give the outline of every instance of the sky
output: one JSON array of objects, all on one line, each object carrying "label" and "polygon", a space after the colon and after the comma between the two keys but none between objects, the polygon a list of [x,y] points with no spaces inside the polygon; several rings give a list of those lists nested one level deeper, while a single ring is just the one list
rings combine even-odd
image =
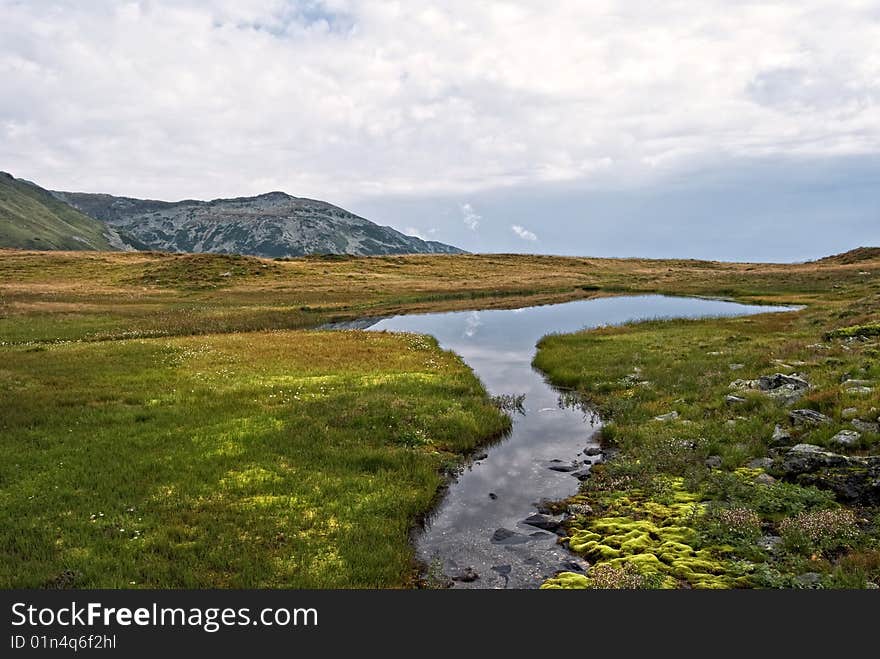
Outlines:
[{"label": "sky", "polygon": [[704,1],[556,0],[552,3],[479,1],[402,2],[247,0],[0,0],[0,168],[49,188],[164,199],[237,197],[276,190],[335,203],[378,223],[473,251],[794,261],[880,242],[880,0]]}]

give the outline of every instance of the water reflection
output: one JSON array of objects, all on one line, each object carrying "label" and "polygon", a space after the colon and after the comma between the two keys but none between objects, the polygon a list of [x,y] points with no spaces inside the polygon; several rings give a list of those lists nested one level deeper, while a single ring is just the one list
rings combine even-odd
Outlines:
[{"label": "water reflection", "polygon": [[401,316],[384,319],[365,319],[349,326],[376,331],[406,331],[433,335],[444,348],[457,352],[480,378],[491,395],[522,396],[509,438],[485,451],[489,455],[469,466],[450,488],[416,545],[421,560],[439,565],[446,574],[454,575],[471,566],[480,577],[473,582],[459,582],[457,586],[482,588],[537,587],[543,579],[562,569],[572,569],[573,556],[556,543],[556,536],[522,523],[544,499],[557,500],[575,494],[579,481],[565,470],[575,460],[581,468],[598,458],[588,458],[583,450],[596,447],[595,435],[600,420],[572,394],[554,389],[531,365],[536,342],[547,333],[572,331],[638,319],[743,315],[778,310],[782,308],[749,306],[715,300],[650,296],[604,298],[513,310],[492,310]]}]

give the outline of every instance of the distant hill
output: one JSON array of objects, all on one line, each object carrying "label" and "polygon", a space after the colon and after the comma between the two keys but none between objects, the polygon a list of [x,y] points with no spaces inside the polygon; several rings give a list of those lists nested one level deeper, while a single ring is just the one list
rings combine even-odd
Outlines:
[{"label": "distant hill", "polygon": [[146,200],[100,194],[53,192],[55,197],[116,231],[127,246],[139,250],[257,255],[264,257],[289,257],[316,254],[347,254],[356,255],[464,253],[456,247],[405,235],[389,227],[379,225],[326,202],[294,197],[282,192],[272,192],[258,196],[208,201],[188,200],[173,202]]},{"label": "distant hill", "polygon": [[830,262],[844,264],[851,264],[871,260],[880,259],[880,247],[859,247],[843,253],[830,256],[819,259],[815,262],[822,263],[828,263]]},{"label": "distant hill", "polygon": [[113,250],[117,238],[111,230],[101,222],[77,210],[57,199],[49,192],[27,181],[16,179],[6,172],[0,172],[0,247],[6,247],[41,250]]}]

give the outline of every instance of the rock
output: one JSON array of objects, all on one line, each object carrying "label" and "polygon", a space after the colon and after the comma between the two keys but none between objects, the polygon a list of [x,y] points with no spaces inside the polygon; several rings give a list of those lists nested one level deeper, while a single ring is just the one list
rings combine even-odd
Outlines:
[{"label": "rock", "polygon": [[561,516],[552,516],[544,514],[536,513],[523,520],[523,524],[536,527],[548,531],[555,531],[561,524],[563,520]]},{"label": "rock", "polygon": [[511,572],[511,565],[506,564],[504,565],[500,565],[492,566],[491,569],[499,574],[503,576],[508,576]]},{"label": "rock", "polygon": [[880,456],[861,457],[853,456],[849,457],[831,452],[811,444],[798,444],[787,451],[779,462],[774,464],[773,472],[787,480],[806,486],[814,486],[832,491],[838,500],[848,503],[869,506],[880,505]]},{"label": "rock", "polygon": [[842,419],[851,419],[855,417],[858,413],[857,408],[853,407],[842,409],[841,414]]},{"label": "rock", "polygon": [[783,471],[787,474],[800,474],[812,472],[821,468],[846,466],[847,460],[845,456],[837,455],[818,446],[810,444],[802,443],[794,446],[785,454],[782,464]]},{"label": "rock", "polygon": [[715,455],[707,457],[705,461],[705,465],[709,468],[713,469],[720,468],[722,464],[722,457]]},{"label": "rock", "polygon": [[679,413],[676,411],[672,411],[672,412],[654,417],[654,420],[659,421],[671,421],[676,419],[679,417]]},{"label": "rock", "polygon": [[865,433],[880,433],[880,423],[873,422],[869,422],[858,419],[853,419],[850,424],[859,431]]},{"label": "rock", "polygon": [[570,560],[562,563],[560,567],[559,572],[585,572],[589,565],[590,564],[585,565],[575,560]]},{"label": "rock", "polygon": [[571,515],[589,515],[593,513],[593,508],[588,504],[572,504],[567,507],[567,512]]},{"label": "rock", "polygon": [[736,421],[732,419],[725,421],[725,425],[732,427],[736,426]]},{"label": "rock", "polygon": [[829,417],[814,410],[808,409],[797,409],[790,412],[789,416],[792,422],[797,425],[818,425],[832,422]]},{"label": "rock", "polygon": [[488,458],[488,453],[484,452],[482,452],[474,456],[474,461],[479,461]]},{"label": "rock", "polygon": [[740,404],[746,402],[746,399],[738,396],[732,395],[726,395],[725,398],[725,402],[730,405]]},{"label": "rock", "polygon": [[858,387],[868,387],[873,386],[874,382],[870,380],[858,379],[847,379],[842,382],[843,386]]},{"label": "rock", "polygon": [[518,544],[530,541],[529,537],[506,528],[498,528],[493,534],[490,541],[497,544]]},{"label": "rock", "polygon": [[581,481],[585,480],[591,477],[591,471],[589,468],[585,468],[571,473],[571,475]]},{"label": "rock", "polygon": [[739,390],[753,389],[757,388],[757,380],[738,379],[730,383],[729,388]]},{"label": "rock", "polygon": [[810,387],[809,383],[799,376],[780,373],[769,375],[764,375],[755,380],[737,379],[728,386],[737,390],[758,390],[767,395],[777,399],[786,404],[791,404],[800,398]]},{"label": "rock", "polygon": [[475,581],[479,578],[479,574],[475,571],[473,567],[468,567],[451,576],[453,581],[458,581],[467,583]]},{"label": "rock", "polygon": [[527,536],[531,539],[539,539],[549,537],[551,537],[552,534],[542,531],[537,531],[532,533]]},{"label": "rock", "polygon": [[560,463],[555,464],[551,464],[548,468],[551,470],[558,472],[567,473],[572,472],[578,470],[580,466],[577,462],[567,463]]},{"label": "rock", "polygon": [[497,500],[497,494],[490,492],[488,495],[491,500]]},{"label": "rock", "polygon": [[780,536],[766,535],[760,538],[757,542],[758,547],[771,553],[775,553],[779,551],[781,547],[782,539]]},{"label": "rock", "polygon": [[596,446],[592,446],[587,448],[582,452],[587,456],[596,456],[602,454],[602,449]]},{"label": "rock", "polygon": [[792,444],[792,438],[789,432],[785,430],[780,426],[776,425],[770,440],[771,446],[786,446]]},{"label": "rock", "polygon": [[846,390],[847,393],[852,394],[865,395],[873,393],[874,389],[872,387],[862,386],[858,386],[854,387],[848,387]]},{"label": "rock", "polygon": [[810,388],[809,383],[802,378],[795,375],[788,375],[781,373],[776,373],[772,375],[765,375],[758,378],[757,383],[758,388],[764,391],[770,391],[786,387],[790,387],[796,390],[806,390]]},{"label": "rock", "polygon": [[813,572],[809,572],[798,575],[792,579],[793,583],[795,587],[808,589],[821,587],[822,574]]},{"label": "rock", "polygon": [[756,476],[754,480],[755,484],[766,485],[772,485],[778,481],[772,476],[766,473],[761,473]]},{"label": "rock", "polygon": [[728,365],[730,370],[734,371],[743,369],[744,368],[744,364],[738,363],[732,363]]},{"label": "rock", "polygon": [[833,436],[830,441],[833,444],[848,447],[856,445],[861,440],[861,435],[859,432],[851,430],[842,430]]},{"label": "rock", "polygon": [[772,466],[774,461],[768,457],[752,459],[747,465],[749,468],[756,469],[766,469]]}]

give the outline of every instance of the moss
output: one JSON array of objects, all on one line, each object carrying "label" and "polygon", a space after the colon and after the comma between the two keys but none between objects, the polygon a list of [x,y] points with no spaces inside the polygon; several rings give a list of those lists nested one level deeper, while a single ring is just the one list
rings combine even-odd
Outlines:
[{"label": "moss", "polygon": [[590,586],[590,582],[585,575],[571,572],[562,572],[552,578],[547,580],[541,585],[541,589],[585,589]]},{"label": "moss", "polygon": [[[643,575],[656,578],[659,587],[674,587],[684,582],[695,588],[728,588],[742,585],[734,571],[731,562],[725,559],[730,547],[718,546],[700,548],[697,532],[687,524],[704,508],[698,501],[698,496],[684,488],[682,479],[665,479],[662,490],[667,503],[658,502],[639,490],[633,490],[606,497],[602,500],[606,515],[580,521],[584,526],[573,530],[569,546],[574,551],[581,553],[596,564],[606,563],[619,568],[633,566]],[[578,581],[584,587],[589,587],[589,578]]]}]

